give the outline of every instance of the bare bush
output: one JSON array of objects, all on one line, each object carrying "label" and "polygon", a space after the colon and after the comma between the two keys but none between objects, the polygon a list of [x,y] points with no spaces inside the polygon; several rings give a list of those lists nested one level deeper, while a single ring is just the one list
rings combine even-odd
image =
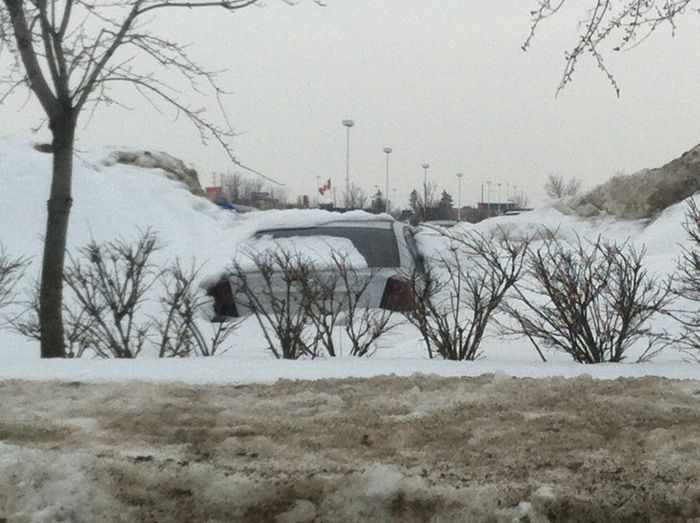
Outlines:
[{"label": "bare bush", "polygon": [[306,355],[315,356],[313,336],[309,336],[307,327],[311,324],[309,300],[313,298],[304,284],[311,278],[311,266],[301,254],[280,249],[276,251],[269,251],[248,255],[254,265],[254,271],[245,270],[240,263],[235,263],[232,272],[237,290],[243,293],[247,301],[246,305],[252,312],[258,321],[271,353],[278,359],[297,359]]},{"label": "bare bush", "polygon": [[[82,356],[83,353],[90,345],[86,332],[90,323],[87,312],[84,308],[68,301],[63,302],[64,335],[66,350],[66,356],[70,358]],[[22,312],[12,317],[10,321],[11,330],[34,341],[41,341],[41,328],[39,318],[40,284],[36,280],[31,288],[26,293],[25,298],[20,301]]]},{"label": "bare bush", "polygon": [[683,254],[678,263],[678,275],[674,293],[692,305],[683,310],[676,316],[681,322],[683,326],[683,334],[678,341],[681,345],[696,361],[700,362],[700,209],[695,201],[691,199],[689,205],[684,226],[689,240],[688,246],[684,247]]},{"label": "bare bush", "polygon": [[[159,357],[212,356],[221,352],[222,344],[236,328],[237,323],[206,323],[213,330],[209,335],[200,325],[204,319],[203,310],[209,302],[208,298],[197,293],[194,285],[199,273],[194,264],[185,269],[178,260],[163,270],[159,270],[150,260],[152,253],[160,247],[155,233],[146,230],[131,244],[119,240],[100,246],[94,240],[79,251],[79,255],[71,258],[65,277],[68,288],[67,299],[63,304],[64,334],[68,357],[80,357],[89,352],[102,357],[134,358],[146,347],[153,349]],[[22,303],[24,312],[12,318],[11,326],[15,332],[34,340],[41,340],[39,316],[39,286],[37,282]],[[148,314],[144,309],[155,309],[155,293],[150,291],[158,280],[161,284],[159,313]]]},{"label": "bare bush", "polygon": [[[101,246],[94,240],[79,250],[77,257],[69,257],[69,265],[64,275],[64,280],[70,292],[63,303],[64,339],[68,357],[79,357],[88,351],[102,357],[132,358],[137,356],[146,342],[151,322],[137,313],[148,291],[160,274],[150,260],[151,254],[160,247],[154,234],[148,230],[140,234],[134,245],[120,240]],[[37,281],[23,302],[24,312],[12,319],[11,324],[14,331],[31,339],[41,340],[42,334],[39,318],[40,290]]]},{"label": "bare bush", "polygon": [[197,293],[194,283],[200,273],[193,263],[189,268],[184,268],[178,259],[164,271],[160,278],[162,290],[161,302],[162,314],[152,317],[153,323],[158,334],[158,357],[213,356],[222,352],[222,345],[236,329],[238,325],[237,321],[219,322],[206,322],[212,330],[211,335],[206,334],[200,326],[199,321],[208,298]]},{"label": "bare bush", "polygon": [[[28,259],[22,257],[12,258],[5,250],[1,243],[0,246],[0,311],[17,302],[17,298],[16,289],[17,285],[24,275],[29,263]],[[0,326],[5,325],[5,320],[0,320]]]},{"label": "bare bush", "polygon": [[17,301],[22,307],[22,312],[14,316],[8,320],[11,328],[15,332],[32,340],[40,341],[41,337],[41,333],[39,321],[39,295],[40,291],[39,284],[36,280],[30,291],[26,292],[26,296]]},{"label": "bare bush", "polygon": [[160,248],[155,233],[147,230],[140,235],[135,243],[131,244],[122,240],[118,240],[101,245],[94,241],[79,250],[79,256],[70,258],[64,277],[77,305],[77,313],[70,316],[66,322],[82,326],[81,351],[88,349],[100,357],[135,358],[142,350],[152,325],[151,321],[138,314],[147,292],[159,278],[161,272],[151,259],[151,255]]},{"label": "bare bush", "polygon": [[[326,271],[302,282],[302,286],[306,304],[308,308],[308,317],[316,332],[314,342],[315,348],[314,353],[319,353],[320,348],[332,357],[337,356],[335,341],[336,328],[345,314],[344,309],[344,296],[340,294],[340,274],[335,271]],[[336,264],[343,264],[345,259],[334,253],[333,259]]]},{"label": "bare bush", "polygon": [[408,321],[419,329],[431,359],[434,353],[448,360],[473,360],[480,356],[479,348],[487,327],[497,309],[503,304],[506,295],[520,276],[529,242],[528,238],[512,239],[502,229],[490,235],[474,232],[463,234],[443,233],[451,239],[451,245],[447,254],[436,260],[426,262],[424,273],[415,272],[411,280],[415,299],[415,309],[407,314]]},{"label": "bare bush", "polygon": [[303,356],[316,357],[324,353],[332,357],[339,355],[336,344],[341,326],[350,343],[349,356],[368,356],[379,338],[391,330],[391,311],[368,307],[369,288],[378,275],[378,270],[355,269],[344,254],[333,251],[328,267],[318,268],[301,253],[281,249],[247,256],[253,261],[254,270],[245,270],[240,264],[234,264],[233,276],[234,286],[245,298],[245,306],[255,315],[267,342],[269,349],[276,358],[295,359]]},{"label": "bare bush", "polygon": [[351,342],[350,355],[359,357],[371,355],[371,349],[378,339],[391,330],[394,325],[390,321],[393,311],[368,307],[366,300],[369,287],[377,276],[377,271],[364,272],[356,270],[338,258],[334,257],[335,266],[341,285],[340,291],[343,295],[343,308],[346,313],[345,332]]},{"label": "bare bush", "polygon": [[643,266],[644,250],[638,252],[634,247],[607,242],[599,237],[594,243],[579,238],[572,244],[565,243],[555,237],[554,231],[543,233],[544,244],[538,249],[530,252],[527,259],[527,276],[516,288],[518,292],[516,301],[507,310],[517,324],[516,331],[526,335],[533,343],[538,352],[542,356],[538,341],[567,353],[580,363],[622,362],[629,349],[638,342],[645,344],[638,362],[653,357],[666,343],[664,334],[651,331],[649,320],[655,315],[664,311],[669,300],[670,290],[669,284],[649,275]]}]

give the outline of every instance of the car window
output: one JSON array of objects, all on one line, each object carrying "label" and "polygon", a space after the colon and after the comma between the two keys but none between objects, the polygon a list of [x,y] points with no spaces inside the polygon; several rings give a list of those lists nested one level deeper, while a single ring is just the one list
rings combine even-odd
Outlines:
[{"label": "car window", "polygon": [[365,259],[368,267],[400,267],[400,260],[398,248],[393,230],[363,227],[316,227],[312,228],[285,229],[262,231],[255,235],[259,237],[269,235],[275,238],[286,238],[298,236],[326,236],[344,238],[349,240]]}]

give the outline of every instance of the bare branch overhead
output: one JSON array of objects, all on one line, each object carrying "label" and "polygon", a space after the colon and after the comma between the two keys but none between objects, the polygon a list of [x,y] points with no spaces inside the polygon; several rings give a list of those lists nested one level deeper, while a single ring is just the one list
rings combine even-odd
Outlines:
[{"label": "bare branch overhead", "polygon": [[572,79],[580,58],[586,54],[590,54],[598,67],[606,76],[619,97],[620,89],[615,77],[605,64],[603,44],[609,42],[613,51],[629,49],[637,45],[662,25],[666,24],[671,28],[671,33],[675,35],[677,18],[688,11],[693,0],[589,0],[585,2],[575,2],[564,0],[537,0],[536,7],[530,11],[531,19],[530,32],[522,46],[523,50],[529,49],[540,26],[545,22],[558,15],[568,6],[586,6],[586,13],[579,23],[580,30],[575,43],[565,54],[565,69],[556,93],[561,92]]}]

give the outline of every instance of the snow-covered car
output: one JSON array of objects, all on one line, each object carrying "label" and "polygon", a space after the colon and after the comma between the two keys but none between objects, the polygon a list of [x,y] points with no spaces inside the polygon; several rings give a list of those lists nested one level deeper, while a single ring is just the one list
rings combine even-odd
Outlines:
[{"label": "snow-covered car", "polygon": [[[292,226],[258,230],[248,241],[239,246],[239,252],[248,254],[248,264],[239,264],[236,271],[224,276],[207,288],[207,294],[213,298],[214,321],[222,321],[229,317],[239,317],[251,314],[251,291],[257,297],[273,292],[277,298],[298,304],[301,290],[294,287],[292,296],[286,297],[290,286],[285,286],[278,275],[279,282],[271,288],[251,259],[251,253],[278,252],[286,250],[309,260],[313,268],[309,273],[309,278],[327,278],[340,270],[329,260],[339,253],[352,265],[352,279],[341,282],[337,277],[337,294],[345,293],[343,285],[362,285],[361,303],[363,307],[400,311],[410,310],[414,304],[410,275],[422,265],[413,236],[414,230],[405,223],[397,222],[387,215],[367,215],[358,218],[344,220],[336,215],[332,220],[310,226]],[[241,275],[245,278],[246,292],[241,289]],[[259,308],[264,299],[254,301]]]}]

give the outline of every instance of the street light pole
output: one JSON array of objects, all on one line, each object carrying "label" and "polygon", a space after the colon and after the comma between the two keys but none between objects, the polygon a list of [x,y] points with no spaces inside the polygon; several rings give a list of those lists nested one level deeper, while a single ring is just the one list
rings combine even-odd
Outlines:
[{"label": "street light pole", "polygon": [[458,205],[457,222],[461,221],[462,199],[461,200],[462,188],[462,184],[461,186],[462,181],[463,173],[457,173],[456,175],[458,179]]},{"label": "street light pole", "polygon": [[491,215],[491,200],[492,196],[491,191],[492,185],[492,181],[488,180],[490,181],[485,182],[487,183],[487,201],[488,199],[487,206],[487,214],[489,218]]},{"label": "street light pole", "polygon": [[[320,181],[321,179],[320,175],[317,175],[316,178],[317,181],[316,186],[316,190],[318,191],[320,189],[321,185]],[[312,192],[318,203],[317,207],[320,207],[320,197],[316,196],[316,191]]]},{"label": "street light pole", "polygon": [[345,182],[346,187],[345,202],[345,208],[347,209],[349,205],[350,193],[350,128],[354,126],[354,121],[350,119],[345,119],[341,122],[346,128],[346,178]]},{"label": "street light pole", "polygon": [[389,213],[390,209],[389,202],[389,156],[392,152],[392,147],[386,147],[382,150],[386,155],[386,164],[385,197],[385,213]]},{"label": "street light pole", "polygon": [[430,166],[428,163],[424,163],[420,166],[423,168],[424,172],[424,208],[423,221],[427,221],[427,211],[428,207],[426,206],[428,205],[427,200],[427,171]]}]

